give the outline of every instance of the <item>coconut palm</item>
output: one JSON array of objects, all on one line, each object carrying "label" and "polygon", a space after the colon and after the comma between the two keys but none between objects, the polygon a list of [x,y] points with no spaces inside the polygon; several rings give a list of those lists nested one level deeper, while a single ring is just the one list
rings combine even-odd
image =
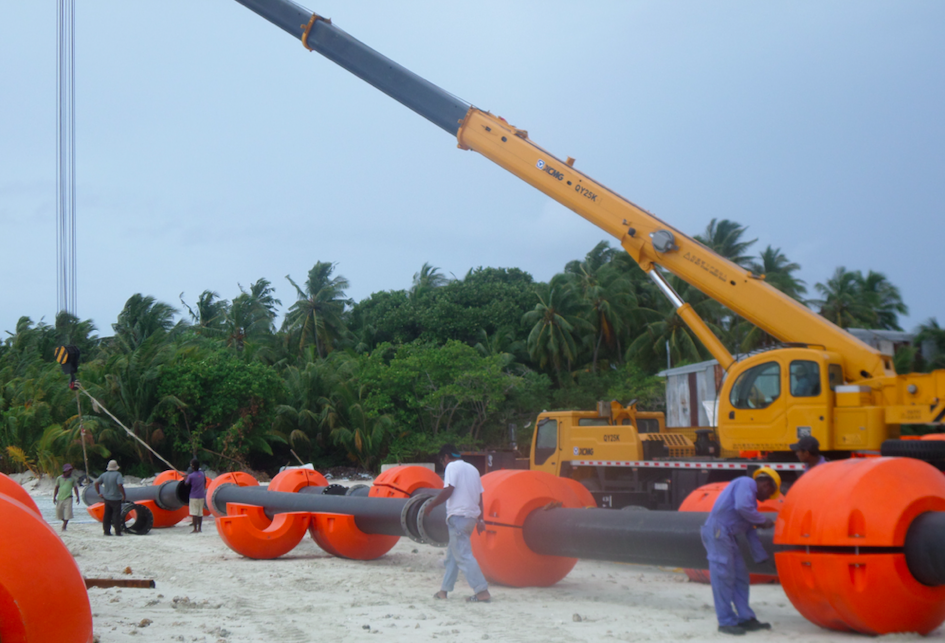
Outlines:
[{"label": "coconut palm", "polygon": [[414,274],[410,292],[412,297],[417,297],[426,292],[447,285],[451,280],[447,277],[439,272],[439,268],[433,267],[428,263],[424,263],[419,272]]},{"label": "coconut palm", "polygon": [[128,299],[115,324],[112,324],[116,342],[120,350],[127,352],[132,352],[142,345],[152,335],[167,332],[174,327],[173,317],[178,311],[166,303],[156,301],[153,296],[144,296],[139,293]]},{"label": "coconut palm", "polygon": [[240,286],[241,294],[235,298],[227,311],[225,322],[227,346],[235,347],[239,352],[243,350],[245,341],[249,338],[259,338],[271,335],[274,331],[274,321],[276,314],[276,306],[282,302],[274,297],[274,291],[269,280],[262,278],[250,286],[248,291]]},{"label": "coconut palm", "polygon": [[884,274],[870,270],[860,283],[863,297],[874,313],[874,328],[890,330],[902,330],[898,324],[898,314],[908,315],[908,307],[903,303],[899,289],[890,283]]},{"label": "coconut palm", "polygon": [[304,290],[287,274],[286,279],[297,289],[298,299],[290,308],[284,322],[283,329],[296,332],[298,336],[300,354],[308,342],[313,342],[320,357],[324,357],[333,350],[335,342],[347,334],[343,316],[346,306],[351,305],[351,300],[345,298],[345,290],[350,284],[343,276],[331,277],[336,264],[319,262],[309,271]]},{"label": "coconut palm", "polygon": [[765,282],[797,300],[803,302],[802,296],[807,292],[806,285],[804,281],[794,276],[795,271],[800,270],[800,265],[791,261],[782,253],[780,248],[774,248],[769,245],[760,254],[758,260],[750,263],[748,267],[753,273],[764,276]]},{"label": "coconut palm", "polygon": [[226,300],[221,299],[218,293],[206,289],[198,298],[195,308],[191,308],[184,300],[182,292],[179,296],[181,303],[190,315],[192,322],[196,327],[198,333],[210,337],[219,336],[223,334],[228,303]]},{"label": "coconut palm", "polygon": [[821,299],[810,302],[820,307],[819,313],[830,321],[842,328],[858,327],[873,328],[876,316],[871,304],[864,295],[863,286],[863,278],[859,271],[849,271],[841,266],[836,269],[832,277],[825,284],[817,283],[814,288],[822,295]]},{"label": "coconut palm", "polygon": [[588,311],[588,318],[593,328],[593,334],[588,343],[592,345],[591,371],[596,373],[598,360],[602,349],[606,350],[620,358],[620,338],[622,331],[630,322],[632,313],[637,307],[637,302],[631,290],[631,285],[626,273],[612,265],[612,260],[617,251],[610,248],[608,242],[600,242],[581,262],[573,261],[566,265],[565,272],[571,276],[573,286],[579,291]]},{"label": "coconut palm", "polygon": [[713,218],[703,233],[694,236],[695,240],[708,247],[716,253],[741,266],[747,267],[752,259],[746,252],[758,239],[742,240],[748,228],[730,220]]},{"label": "coconut palm", "polygon": [[549,284],[539,284],[535,291],[539,300],[534,309],[523,315],[523,323],[532,327],[527,339],[527,349],[532,359],[536,361],[542,369],[551,364],[560,380],[560,372],[563,365],[569,372],[578,355],[578,339],[594,327],[584,318],[588,309],[566,274],[559,274],[554,276]]}]

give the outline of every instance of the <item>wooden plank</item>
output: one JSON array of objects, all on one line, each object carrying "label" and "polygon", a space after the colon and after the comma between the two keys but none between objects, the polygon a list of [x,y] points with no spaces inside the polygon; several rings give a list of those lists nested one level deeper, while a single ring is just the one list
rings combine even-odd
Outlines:
[{"label": "wooden plank", "polygon": [[95,578],[84,578],[87,589],[95,587],[102,588],[117,587],[140,588],[156,588],[154,579],[117,579]]}]

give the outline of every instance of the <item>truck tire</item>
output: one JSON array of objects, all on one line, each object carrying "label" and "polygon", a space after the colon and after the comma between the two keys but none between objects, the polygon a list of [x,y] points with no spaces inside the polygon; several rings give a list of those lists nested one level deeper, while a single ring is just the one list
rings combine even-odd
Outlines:
[{"label": "truck tire", "polygon": [[881,446],[881,455],[889,457],[906,457],[921,460],[927,462],[936,462],[945,461],[945,441],[937,440],[898,440],[894,439],[884,441]]},{"label": "truck tire", "polygon": [[[122,521],[125,525],[124,530],[132,534],[139,535],[145,535],[151,530],[154,520],[151,510],[147,507],[142,505],[128,502],[122,505],[121,515]],[[134,513],[133,522],[129,525],[127,522],[130,513]]]}]

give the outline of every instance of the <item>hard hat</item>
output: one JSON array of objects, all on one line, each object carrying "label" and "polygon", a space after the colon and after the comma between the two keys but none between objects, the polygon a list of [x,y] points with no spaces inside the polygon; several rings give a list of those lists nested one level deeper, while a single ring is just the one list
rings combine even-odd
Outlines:
[{"label": "hard hat", "polygon": [[773,500],[779,498],[781,494],[780,492],[781,480],[780,475],[773,469],[769,467],[761,467],[752,474],[753,479],[757,479],[761,475],[766,475],[773,479],[775,486],[775,491],[770,498]]}]

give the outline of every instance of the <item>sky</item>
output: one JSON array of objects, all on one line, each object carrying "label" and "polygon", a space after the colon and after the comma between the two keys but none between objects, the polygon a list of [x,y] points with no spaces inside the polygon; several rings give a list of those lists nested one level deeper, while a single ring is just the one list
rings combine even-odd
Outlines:
[{"label": "sky", "polygon": [[[578,169],[689,235],[701,233],[713,217],[746,224],[757,253],[770,243],[800,265],[811,295],[838,268],[883,272],[900,290],[911,312],[901,323],[909,331],[932,316],[945,323],[945,282],[938,271],[945,221],[945,2],[930,1],[603,1],[591,2],[483,0],[479,2],[306,0],[301,3],[383,54],[466,101],[505,118],[558,158],[575,157]],[[543,282],[608,238],[604,232],[473,152],[457,150],[454,138],[324,58],[232,0],[86,0],[76,3],[77,310],[106,337],[127,299],[138,292],[182,309],[207,289],[229,300],[261,277],[271,281],[284,311],[297,297],[286,275],[301,284],[316,261],[332,262],[350,284],[347,295],[357,301],[377,291],[406,289],[425,262],[457,278],[479,266],[522,268]],[[24,316],[52,323],[56,312],[56,1],[0,0],[0,339]]]}]

